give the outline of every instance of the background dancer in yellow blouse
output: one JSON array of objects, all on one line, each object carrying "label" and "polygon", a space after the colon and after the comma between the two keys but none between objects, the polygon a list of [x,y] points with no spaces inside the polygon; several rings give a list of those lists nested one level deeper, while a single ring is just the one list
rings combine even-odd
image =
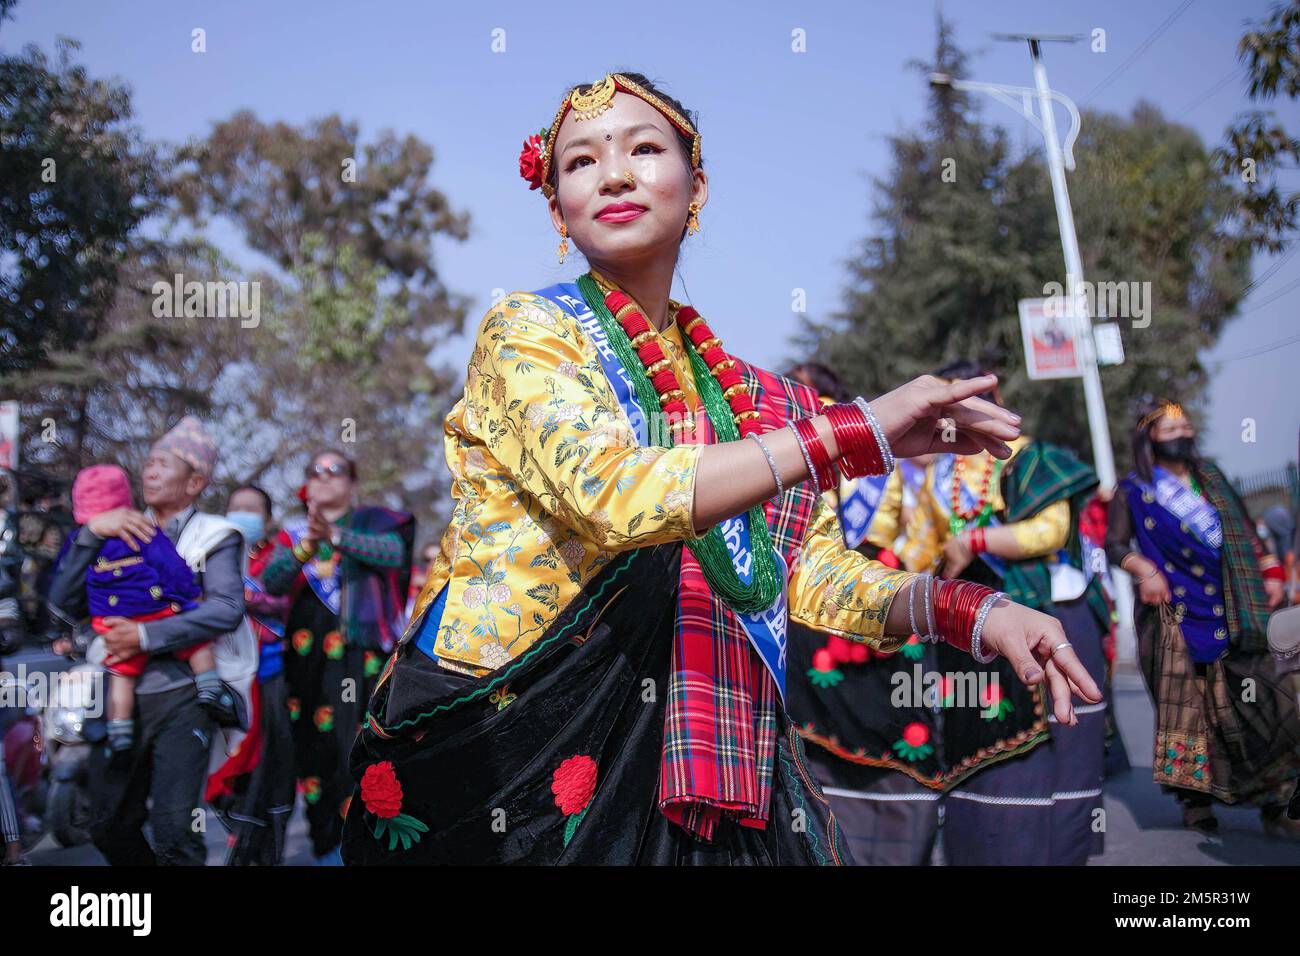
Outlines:
[{"label": "background dancer in yellow blouse", "polygon": [[[1104,702],[1095,700],[1078,708],[1078,725],[1062,726],[1041,687],[1023,687],[1003,660],[984,665],[962,660],[942,644],[936,650],[938,672],[976,670],[977,682],[986,688],[975,702],[946,700],[938,713],[944,760],[934,784],[945,792],[943,842],[946,861],[957,864],[1081,864],[1102,849],[1101,787],[1104,751]],[[1052,614],[1061,622],[1069,642],[1100,687],[1105,668],[1102,640],[1110,616],[1097,577],[1083,562],[1078,529],[1079,513],[1098,483],[1094,472],[1068,451],[1022,435],[1010,442],[1014,454],[1005,462],[987,454],[938,456],[928,469],[901,553],[905,567],[983,582],[1007,592],[1018,601]],[[975,363],[959,362],[938,371],[940,378],[971,381],[983,372]],[[1000,404],[996,388],[982,396]]]},{"label": "background dancer in yellow blouse", "polygon": [[782,708],[786,615],[881,647],[909,633],[908,607],[929,609],[935,635],[978,653],[1004,653],[1028,682],[1053,681],[1061,720],[1074,720],[1069,690],[1094,700],[1099,692],[1071,652],[1052,652],[1063,636],[1053,619],[970,586],[929,587],[844,548],[834,513],[817,494],[837,478],[890,469],[893,457],[938,449],[945,418],[961,451],[1009,454],[1017,416],[969,396],[995,381],[949,384],[924,376],[871,403],[846,403],[821,411],[813,391],[730,357],[698,312],[668,298],[678,251],[708,197],[698,130],[685,109],[638,74],[612,74],[567,93],[550,126],[526,140],[520,174],[545,195],[565,253],[571,239],[593,267],[575,282],[509,295],[488,310],[473,346],[463,399],[447,418],[445,444],[457,506],[409,630],[382,675],[351,764],[360,785],[345,824],[344,859],[355,863],[506,862],[814,863],[840,860],[838,836]]}]

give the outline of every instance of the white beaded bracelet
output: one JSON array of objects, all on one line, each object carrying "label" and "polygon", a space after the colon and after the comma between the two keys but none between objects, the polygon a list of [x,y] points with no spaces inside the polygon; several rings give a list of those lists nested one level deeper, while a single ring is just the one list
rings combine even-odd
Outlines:
[{"label": "white beaded bracelet", "polygon": [[763,438],[759,434],[751,432],[748,437],[754,440],[763,452],[767,460],[768,464],[776,483],[776,492],[775,497],[781,497],[785,490],[782,476],[774,457]]},{"label": "white beaded bracelet", "polygon": [[985,664],[990,663],[998,657],[997,651],[987,655],[983,652],[981,640],[983,628],[987,617],[997,600],[1006,596],[1004,592],[994,592],[983,599],[979,608],[972,628],[970,652],[972,656],[977,662]]}]

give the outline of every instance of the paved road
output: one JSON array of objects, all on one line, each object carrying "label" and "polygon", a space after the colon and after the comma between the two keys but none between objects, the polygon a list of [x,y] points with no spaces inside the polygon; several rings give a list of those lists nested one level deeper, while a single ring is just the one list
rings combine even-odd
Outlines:
[{"label": "paved road", "polygon": [[[1117,674],[1114,689],[1114,706],[1131,769],[1113,775],[1106,780],[1104,802],[1107,826],[1105,854],[1092,860],[1092,865],[1300,865],[1300,843],[1265,837],[1256,810],[1215,806],[1221,829],[1211,836],[1182,828],[1179,810],[1173,799],[1162,794],[1151,778],[1150,763],[1153,738],[1153,711],[1140,677],[1129,669]],[[103,865],[103,857],[92,847],[61,849],[48,836],[30,855],[36,865]],[[286,863],[303,866],[312,862],[300,806],[291,822]],[[207,835],[209,865],[220,865],[225,855],[225,833],[212,815]]]},{"label": "paved road", "polygon": [[1151,762],[1154,740],[1154,713],[1140,676],[1130,669],[1117,672],[1113,697],[1119,727],[1132,768],[1106,780],[1104,798],[1107,825],[1105,853],[1091,861],[1093,865],[1300,865],[1300,842],[1265,837],[1257,809],[1214,806],[1220,829],[1213,836],[1182,828],[1180,811],[1173,798],[1163,794],[1151,778]]}]

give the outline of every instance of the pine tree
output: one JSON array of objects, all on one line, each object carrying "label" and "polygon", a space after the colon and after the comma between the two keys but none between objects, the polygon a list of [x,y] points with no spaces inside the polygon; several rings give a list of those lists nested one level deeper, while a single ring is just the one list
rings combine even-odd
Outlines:
[{"label": "pine tree", "polygon": [[[875,395],[956,359],[972,359],[1001,374],[1003,400],[1024,414],[1028,433],[1072,447],[1087,459],[1092,455],[1079,380],[1029,381],[1026,376],[1017,300],[1044,296],[1047,283],[1065,283],[1065,268],[1047,170],[1038,150],[1015,156],[1003,131],[983,124],[966,93],[941,84],[931,87],[928,117],[922,130],[892,138],[890,174],[877,181],[873,232],[852,262],[842,312],[812,325],[798,340],[805,354],[832,367],[854,391]],[[1101,369],[1114,446],[1126,448],[1134,400],[1147,393],[1170,394],[1193,405],[1206,380],[1196,353],[1212,344],[1235,309],[1245,283],[1248,260],[1241,241],[1223,229],[1236,203],[1231,188],[1214,168],[1211,155],[1191,130],[1169,123],[1152,106],[1140,105],[1129,120],[1086,113],[1069,184],[1086,276],[1090,282],[1151,282],[1153,301],[1149,327],[1121,319],[1126,364]],[[965,77],[967,60],[954,41],[951,26],[940,18],[934,63],[917,65],[922,73]]]}]

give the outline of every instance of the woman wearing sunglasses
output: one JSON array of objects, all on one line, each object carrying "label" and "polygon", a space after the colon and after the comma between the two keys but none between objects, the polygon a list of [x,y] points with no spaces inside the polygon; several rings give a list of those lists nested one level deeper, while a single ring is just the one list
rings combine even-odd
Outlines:
[{"label": "woman wearing sunglasses", "polygon": [[330,450],[315,454],[307,468],[301,493],[308,513],[286,521],[261,581],[270,595],[290,594],[291,602],[286,621],[285,673],[299,791],[303,794],[313,851],[318,863],[337,863],[344,804],[352,788],[347,766],[348,751],[356,735],[375,676],[402,629],[416,522],[409,513],[355,505],[356,464],[342,453]]}]

